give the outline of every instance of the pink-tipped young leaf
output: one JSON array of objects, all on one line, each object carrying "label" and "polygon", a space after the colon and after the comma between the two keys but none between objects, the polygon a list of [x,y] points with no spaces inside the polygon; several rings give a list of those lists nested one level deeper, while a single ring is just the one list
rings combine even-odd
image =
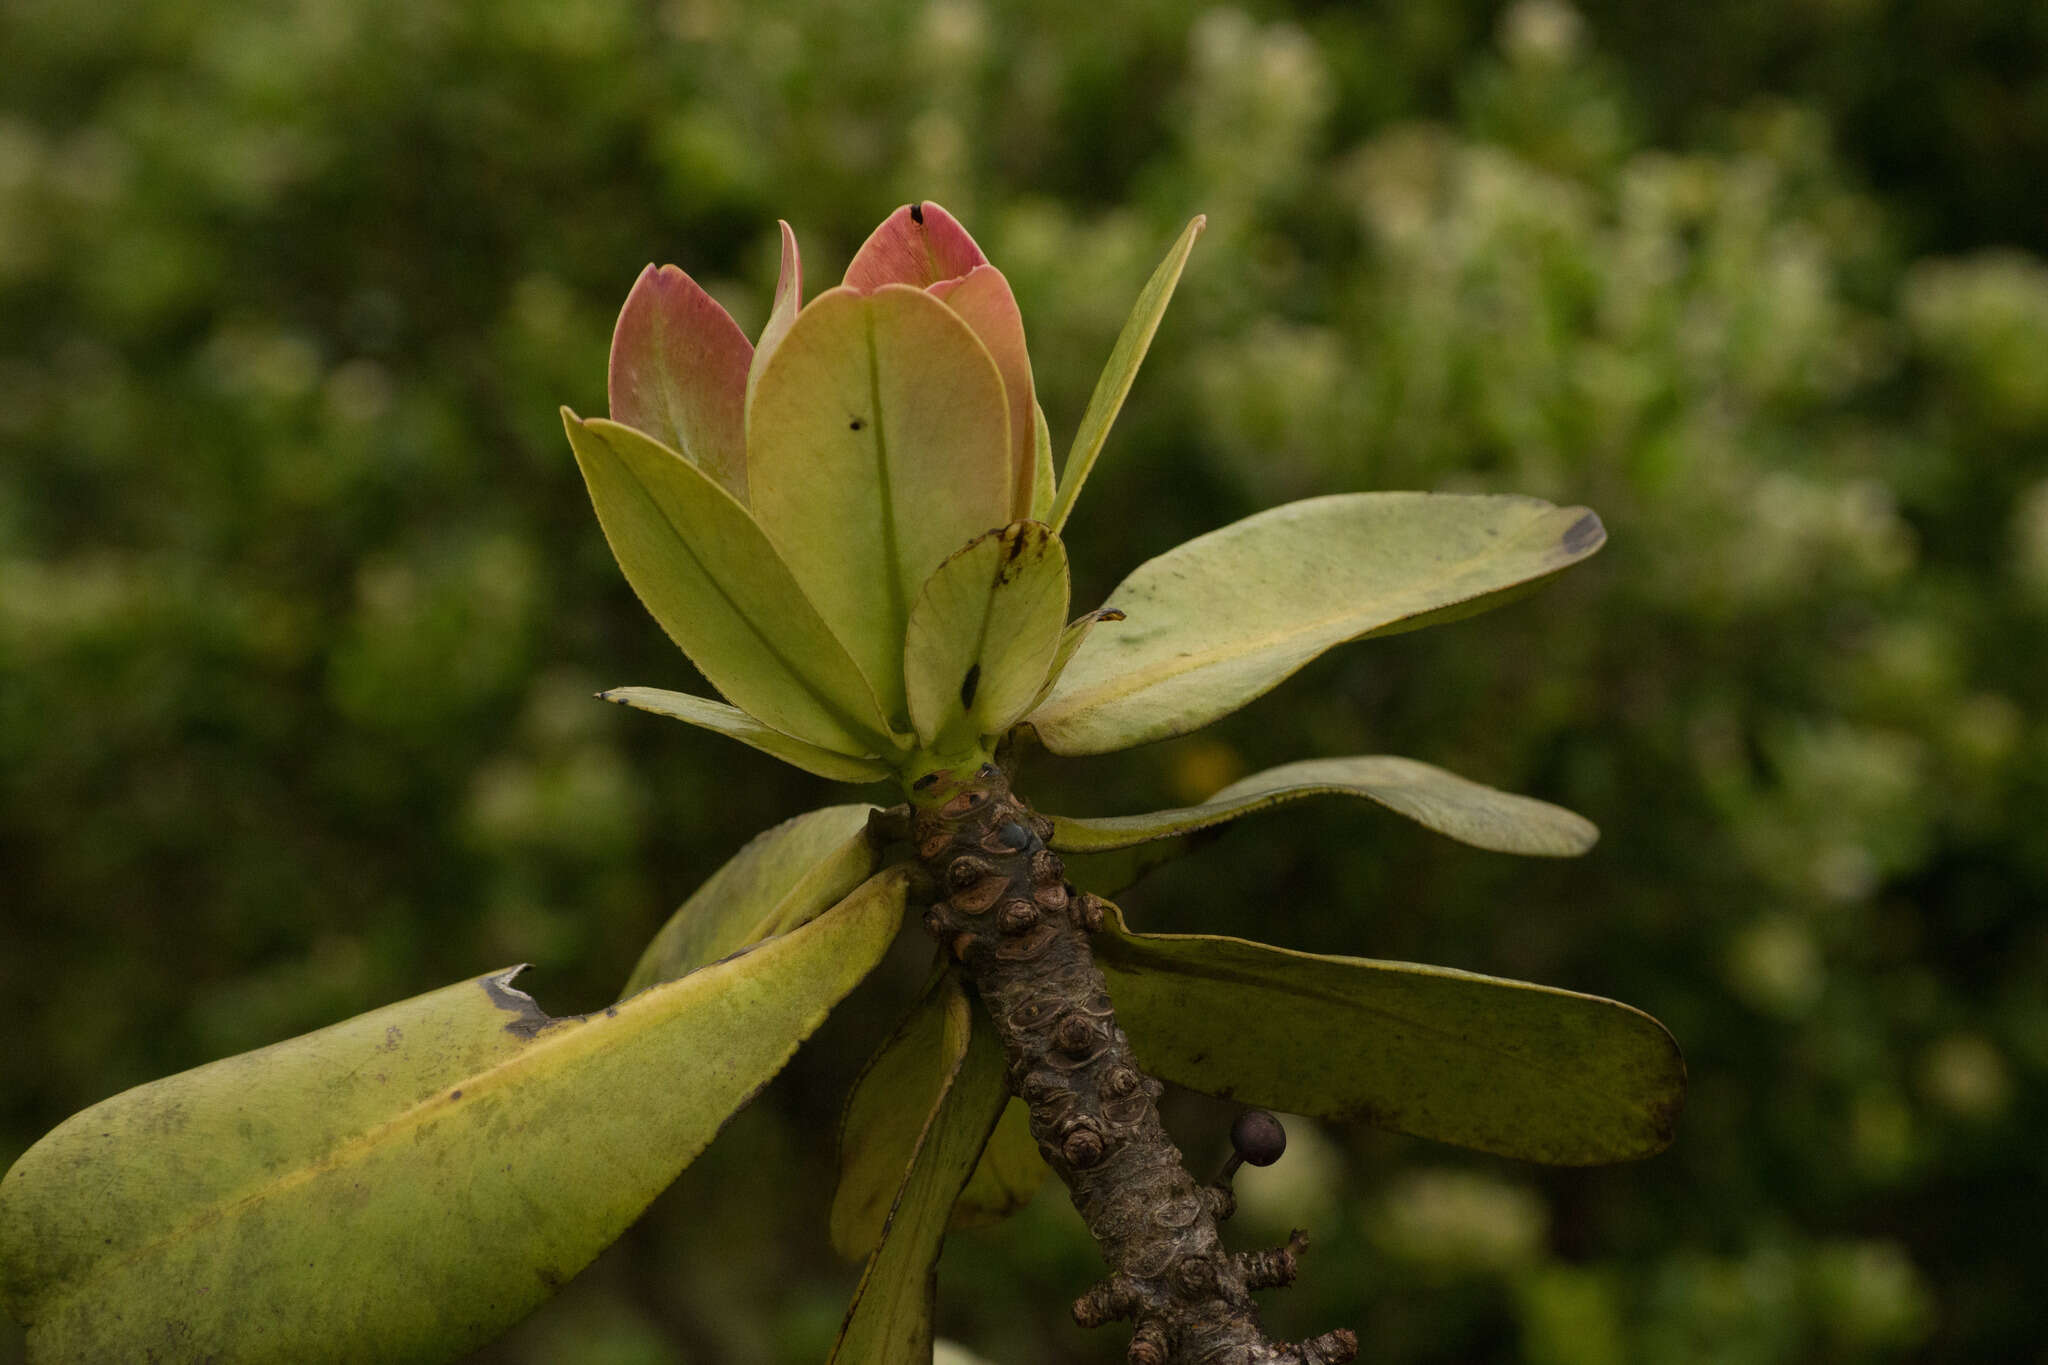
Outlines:
[{"label": "pink-tipped young leaf", "polygon": [[610,355],[608,383],[611,419],[651,436],[701,468],[742,502],[746,497],[744,393],[754,349],[726,311],[678,267],[648,265],[638,278],[619,314]]},{"label": "pink-tipped young leaf", "polygon": [[922,290],[938,282],[963,276],[988,261],[965,228],[938,204],[927,202],[899,207],[872,232],[849,264],[842,284],[861,292],[871,292],[887,284],[905,284]]},{"label": "pink-tipped young leaf", "polygon": [[994,266],[982,264],[958,280],[939,282],[928,291],[951,306],[971,327],[989,351],[1003,380],[1009,408],[1013,488],[1012,499],[1013,515],[1020,519],[1031,516],[1036,472],[1034,418],[1036,409],[1031,368],[1020,311],[1006,279]]},{"label": "pink-tipped young leaf", "polygon": [[968,325],[945,304],[919,289],[889,284],[868,295],[840,287],[822,294],[800,313],[760,379],[749,421],[749,484],[757,517],[799,583],[860,667],[891,721],[908,725],[901,655],[911,602],[930,574],[951,554],[983,532],[1007,523],[1011,494],[1006,397],[996,365]]},{"label": "pink-tipped young leaf", "polygon": [[641,601],[688,657],[731,702],[771,729],[855,758],[891,751],[893,742],[867,684],[746,508],[693,464],[634,429],[599,419],[582,420],[563,408],[565,427],[612,552]]},{"label": "pink-tipped young leaf", "polygon": [[760,375],[794,322],[802,303],[802,279],[800,255],[793,230],[786,221],[779,221],[781,240],[780,270],[770,315],[752,355],[745,377],[744,398],[746,411],[750,412]]}]

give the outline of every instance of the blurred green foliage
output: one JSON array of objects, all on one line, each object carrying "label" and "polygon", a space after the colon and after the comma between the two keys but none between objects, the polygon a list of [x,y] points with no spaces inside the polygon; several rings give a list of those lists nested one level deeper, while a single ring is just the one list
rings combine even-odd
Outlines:
[{"label": "blurred green foliage", "polygon": [[[1149,554],[1280,499],[1365,487],[1516,491],[1597,506],[1614,537],[1601,558],[1535,598],[1474,622],[1343,651],[1205,737],[1025,774],[1042,806],[1087,815],[1192,799],[1249,769],[1321,753],[1400,752],[1574,806],[1606,830],[1593,856],[1559,867],[1476,853],[1342,802],[1258,821],[1128,898],[1139,928],[1246,929],[1289,946],[1445,963],[1614,995],[1658,1013],[1687,1047],[1695,1085],[1678,1146],[1643,1167],[1536,1171],[1374,1134],[1298,1125],[1285,1162],[1241,1177],[1244,1236],[1315,1229],[1311,1271],[1269,1310],[1278,1331],[1358,1324],[1384,1361],[1764,1362],[2036,1359],[2048,1190],[2039,1179],[2048,1029],[2048,328],[2047,19],[2025,0],[1927,8],[1880,0],[1691,9],[1464,0],[1392,8],[811,0],[12,3],[0,132],[0,966],[14,1041],[0,1062],[0,1163],[70,1112],[123,1087],[522,958],[552,1010],[605,1000],[670,907],[758,828],[847,794],[723,741],[592,701],[602,685],[692,683],[612,566],[561,438],[555,404],[599,412],[610,318],[648,257],[685,264],[752,330],[766,316],[779,215],[793,219],[820,284],[894,203],[929,196],[959,212],[1017,287],[1056,444],[1064,442],[1138,283],[1189,214],[1212,224],[1072,531],[1079,606]],[[913,944],[615,1250],[485,1360],[795,1362],[821,1359],[854,1276],[824,1246],[833,1118],[852,1071],[916,988]],[[1004,1227],[956,1236],[943,1269],[942,1330],[992,1362],[1120,1359],[1114,1335],[1079,1337],[1063,1304],[1095,1277],[1095,1254],[1056,1192]],[[1198,1168],[1220,1155],[1228,1111],[1184,1096],[1170,1116]]]}]

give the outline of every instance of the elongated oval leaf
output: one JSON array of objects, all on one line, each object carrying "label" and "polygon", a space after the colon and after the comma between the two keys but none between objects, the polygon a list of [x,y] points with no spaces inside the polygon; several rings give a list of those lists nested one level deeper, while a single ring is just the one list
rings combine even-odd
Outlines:
[{"label": "elongated oval leaf", "polygon": [[802,301],[802,277],[800,253],[793,230],[788,222],[778,220],[781,240],[779,274],[769,317],[753,353],[746,376],[745,395],[746,412],[750,413],[761,374],[797,317]]},{"label": "elongated oval leaf", "polygon": [[879,1245],[870,1257],[828,1365],[928,1365],[932,1357],[932,1318],[936,1289],[936,1265],[952,1211],[1008,1101],[1002,1053],[989,1027],[975,1028],[969,1003],[949,973],[941,982],[944,1018],[939,1053],[948,1060],[944,1087],[929,1110],[881,1232]]},{"label": "elongated oval leaf", "polygon": [[1006,278],[993,265],[981,264],[957,279],[937,282],[928,291],[945,302],[973,329],[990,353],[1004,384],[1011,435],[1010,454],[1012,488],[1010,516],[1017,519],[1030,518],[1035,480],[1035,399],[1032,373],[1021,314]]},{"label": "elongated oval leaf", "polygon": [[1001,1221],[1028,1205],[1051,1172],[1029,1130],[1029,1110],[1021,1099],[1010,1098],[968,1182],[957,1199],[949,1225],[953,1229],[986,1226]]},{"label": "elongated oval leaf", "polygon": [[894,871],[879,875],[832,912],[752,951],[588,1016],[550,1019],[501,972],[433,992],[304,1037],[134,1089],[74,1117],[29,1151],[0,1183],[0,1275],[37,1361],[109,1362],[153,1359],[324,1362],[451,1360],[501,1333],[617,1237],[882,956],[899,927],[904,879]]},{"label": "elongated oval leaf", "polygon": [[1163,1079],[1236,1102],[1331,1119],[1350,1120],[1523,1160],[1562,1165],[1600,1164],[1648,1157],[1670,1144],[1684,1092],[1684,1063],[1670,1034],[1648,1014],[1606,999],[1439,967],[1307,954],[1226,937],[1132,934],[1113,907],[1094,946],[1117,1010],[1142,1066]]},{"label": "elongated oval leaf", "polygon": [[1106,752],[1195,730],[1262,695],[1334,644],[1475,614],[1591,555],[1605,540],[1594,513],[1522,497],[1370,492],[1317,498],[1273,508],[1186,543],[1140,566],[1107,600],[1130,618],[1116,630],[1091,633],[1031,722],[1047,748],[1062,755]]},{"label": "elongated oval leaf", "polygon": [[864,1260],[874,1252],[932,1115],[955,1078],[968,1041],[967,1003],[952,973],[941,973],[863,1068],[846,1100],[838,1131],[840,1171],[828,1218],[828,1233],[834,1249],[850,1260]]},{"label": "elongated oval leaf", "polygon": [[1088,818],[1051,817],[1056,830],[1049,844],[1059,852],[1102,852],[1194,833],[1285,802],[1318,795],[1345,795],[1366,798],[1461,842],[1496,851],[1536,856],[1567,857],[1584,853],[1597,841],[1598,828],[1572,811],[1532,798],[1505,793],[1424,763],[1394,756],[1360,756],[1301,761],[1266,770],[1231,784],[1197,806],[1125,816]]},{"label": "elongated oval leaf", "polygon": [[1041,406],[1033,401],[1033,471],[1032,488],[1028,515],[1030,519],[1046,521],[1050,514],[1056,494],[1054,469],[1049,428]]},{"label": "elongated oval leaf", "polygon": [[612,341],[608,381],[611,419],[643,432],[698,466],[741,501],[745,501],[744,393],[754,349],[726,311],[678,267],[649,265],[637,280],[621,310]]},{"label": "elongated oval leaf", "polygon": [[603,699],[705,728],[737,740],[803,770],[838,781],[859,783],[883,780],[894,774],[893,766],[878,759],[852,758],[770,729],[739,709],[683,693],[646,687],[620,687],[599,694]]},{"label": "elongated oval leaf", "polygon": [[1112,608],[1099,608],[1074,620],[1063,631],[1047,672],[1047,676],[1031,705],[1034,711],[1053,690],[1073,657],[1096,624],[1117,622],[1125,619],[1123,611]]},{"label": "elongated oval leaf", "polygon": [[801,312],[762,374],[749,417],[749,487],[761,525],[873,687],[888,718],[908,724],[901,665],[904,634],[913,595],[948,556],[981,533],[1009,522],[1011,483],[1006,399],[996,365],[968,325],[945,304],[919,289],[892,284],[866,295],[843,288],[827,291]]},{"label": "elongated oval leaf", "polygon": [[911,610],[906,631],[904,673],[910,715],[920,739],[943,752],[958,743],[1003,731],[1023,714],[1039,691],[1061,638],[1068,602],[1068,563],[1063,544],[1040,522],[1019,522],[979,538],[947,559],[923,586]]},{"label": "elongated oval leaf", "polygon": [[564,425],[612,551],[641,601],[685,654],[728,699],[768,727],[856,758],[891,748],[890,730],[862,676],[745,507],[696,467],[636,430],[601,419],[581,420],[564,408]]},{"label": "elongated oval leaf", "polygon": [[1195,243],[1207,223],[1204,215],[1192,219],[1145,285],[1117,339],[1084,413],[1060,476],[1050,524],[1056,532],[1063,529],[1081,489],[1103,447],[1140,368]]},{"label": "elongated oval leaf", "polygon": [[871,806],[852,803],[819,809],[783,822],[756,836],[694,892],[649,942],[622,993],[622,999],[655,984],[676,979],[764,939],[798,928],[840,901],[874,872],[877,858],[865,834]]}]

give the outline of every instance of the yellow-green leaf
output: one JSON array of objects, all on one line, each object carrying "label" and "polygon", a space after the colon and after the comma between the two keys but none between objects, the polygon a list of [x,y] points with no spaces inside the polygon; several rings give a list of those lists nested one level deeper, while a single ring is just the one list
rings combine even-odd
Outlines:
[{"label": "yellow-green leaf", "polygon": [[604,419],[581,420],[564,408],[565,427],[611,550],[641,601],[693,663],[731,702],[774,730],[853,757],[886,751],[892,746],[889,728],[859,671],[745,507],[696,466],[636,430]]},{"label": "yellow-green leaf", "polygon": [[748,418],[750,496],[764,529],[868,680],[891,721],[908,723],[902,669],[904,635],[913,596],[942,561],[977,535],[1008,523],[1012,486],[1007,406],[1001,377],[985,346],[954,310],[922,290],[890,283],[867,295],[842,287],[822,294],[800,313],[760,377]]},{"label": "yellow-green leaf", "polygon": [[1113,907],[1093,946],[1140,1064],[1162,1079],[1240,1103],[1331,1119],[1350,1120],[1523,1160],[1562,1165],[1600,1164],[1648,1157],[1669,1145],[1683,1100],[1685,1067],[1672,1036],[1650,1015],[1607,999],[1444,968],[1302,953],[1226,937],[1132,934]]},{"label": "yellow-green leaf", "polygon": [[762,940],[795,929],[836,904],[875,872],[876,856],[865,832],[872,806],[850,803],[819,809],[783,822],[756,836],[697,889],[649,942],[622,993],[622,999],[655,984],[678,978]]},{"label": "yellow-green leaf", "polygon": [[1142,290],[1117,340],[1084,412],[1061,475],[1049,525],[1056,531],[1063,529],[1081,489],[1103,447],[1140,368],[1195,243],[1206,224],[1206,217],[1198,216],[1189,223]]},{"label": "yellow-green leaf", "polygon": [[1042,408],[1034,400],[1033,411],[1033,479],[1029,510],[1030,519],[1045,521],[1049,515],[1055,498],[1055,481],[1050,432]]},{"label": "yellow-green leaf", "polygon": [[838,1132],[840,1174],[827,1220],[832,1247],[849,1260],[864,1260],[874,1251],[929,1120],[952,1081],[966,1045],[968,1027],[954,1015],[966,1002],[952,973],[942,973],[862,1069],[847,1099]]},{"label": "yellow-green leaf", "polygon": [[603,699],[651,713],[677,719],[735,739],[805,771],[837,781],[857,783],[880,781],[892,775],[895,769],[886,761],[847,756],[770,729],[736,708],[683,693],[647,687],[619,687],[600,694]]},{"label": "yellow-green leaf", "polygon": [[744,400],[746,413],[750,413],[761,374],[797,317],[802,301],[802,278],[800,254],[793,230],[787,221],[779,221],[780,239],[780,269],[769,318],[754,349],[746,375]]},{"label": "yellow-green leaf", "polygon": [[904,673],[910,717],[921,741],[944,752],[952,745],[1002,731],[1022,715],[1038,693],[1061,637],[1068,603],[1068,566],[1063,544],[1041,523],[1026,521],[983,536],[947,559],[927,580],[912,607],[906,631]]},{"label": "yellow-green leaf", "polygon": [[1072,658],[1097,623],[1111,623],[1125,620],[1124,612],[1111,608],[1099,608],[1070,622],[1062,634],[1047,671],[1047,675],[1031,705],[1034,711],[1054,689]]},{"label": "yellow-green leaf", "polygon": [[881,957],[898,930],[904,877],[889,871],[804,928],[592,1015],[550,1019],[501,972],[460,983],[300,1038],[131,1090],[74,1117],[30,1150],[0,1182],[0,1276],[11,1312],[28,1326],[31,1358],[45,1362],[184,1360],[334,1362],[452,1360],[499,1335],[617,1237]]},{"label": "yellow-green leaf", "polygon": [[1029,1109],[1019,1098],[1010,1098],[966,1186],[957,1199],[949,1226],[954,1229],[985,1226],[1003,1220],[1027,1206],[1051,1171],[1029,1130]]},{"label": "yellow-green leaf", "polygon": [[1591,555],[1605,540],[1595,513],[1523,497],[1413,493],[1331,495],[1273,508],[1186,543],[1140,566],[1107,600],[1130,618],[1115,630],[1091,633],[1031,721],[1045,747],[1059,754],[1101,753],[1196,730],[1260,696],[1335,644],[1473,615]]},{"label": "yellow-green leaf", "polygon": [[929,1365],[937,1262],[955,1202],[967,1183],[1007,1101],[1002,1052],[989,1027],[977,1027],[971,1006],[950,972],[938,984],[934,1009],[940,1016],[936,1054],[943,1064],[942,1083],[929,1108],[918,1114],[921,1126],[874,1251],[867,1264],[828,1365]]},{"label": "yellow-green leaf", "polygon": [[1259,772],[1227,786],[1199,805],[1135,815],[1091,818],[1052,817],[1055,829],[1049,845],[1065,854],[1103,852],[1194,833],[1285,802],[1318,795],[1345,795],[1366,798],[1461,842],[1490,850],[1536,856],[1567,857],[1584,853],[1598,840],[1597,827],[1570,811],[1536,799],[1502,792],[1421,762],[1393,756],[1360,756],[1302,761]]}]

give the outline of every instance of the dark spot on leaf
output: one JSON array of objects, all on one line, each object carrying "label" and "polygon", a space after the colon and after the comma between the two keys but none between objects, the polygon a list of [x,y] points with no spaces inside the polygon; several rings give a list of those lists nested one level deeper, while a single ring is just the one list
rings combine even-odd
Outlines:
[{"label": "dark spot on leaf", "polygon": [[1126,613],[1120,609],[1108,608],[1102,608],[1095,614],[1098,622],[1109,622],[1126,620]]},{"label": "dark spot on leaf", "polygon": [[863,420],[856,417],[850,420],[849,425],[849,430],[858,432],[863,429]]},{"label": "dark spot on leaf", "polygon": [[921,202],[911,204],[909,211],[911,219],[919,225],[923,225],[924,219]]},{"label": "dark spot on leaf", "polygon": [[963,707],[971,708],[977,691],[981,672],[981,665],[977,662],[968,669],[960,688],[960,697]]},{"label": "dark spot on leaf", "polygon": [[928,790],[940,780],[940,773],[935,771],[927,774],[915,780],[912,785],[914,790]]},{"label": "dark spot on leaf", "polygon": [[614,1018],[617,1014],[617,1010],[615,1006],[608,1006],[605,1011],[605,1017],[610,1018]]},{"label": "dark spot on leaf", "polygon": [[449,1098],[452,1100],[458,1100],[462,1097],[463,1091],[458,1088],[451,1091]]},{"label": "dark spot on leaf", "polygon": [[1576,555],[1586,552],[1604,542],[1605,534],[1604,527],[1596,513],[1588,511],[1565,532],[1561,540],[1561,547],[1567,554]]}]

